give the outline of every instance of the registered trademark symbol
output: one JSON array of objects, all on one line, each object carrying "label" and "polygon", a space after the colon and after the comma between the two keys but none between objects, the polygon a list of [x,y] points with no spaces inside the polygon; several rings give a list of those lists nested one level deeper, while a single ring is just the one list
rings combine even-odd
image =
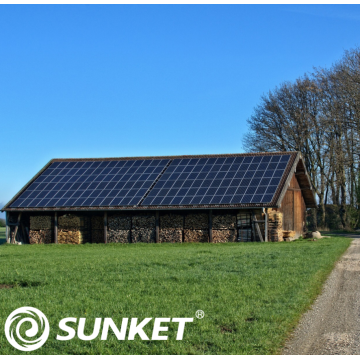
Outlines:
[{"label": "registered trademark symbol", "polygon": [[203,310],[197,310],[195,314],[198,319],[200,319],[204,318],[205,314]]}]

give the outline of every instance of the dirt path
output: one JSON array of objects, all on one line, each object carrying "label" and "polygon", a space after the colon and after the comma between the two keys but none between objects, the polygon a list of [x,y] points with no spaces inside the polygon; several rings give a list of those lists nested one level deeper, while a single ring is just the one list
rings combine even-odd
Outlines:
[{"label": "dirt path", "polygon": [[312,307],[302,318],[297,328],[283,349],[283,354],[295,355],[296,354],[360,354],[360,235],[340,235],[351,237],[355,239],[342,257],[338,262],[326,282],[321,295],[317,298]]}]

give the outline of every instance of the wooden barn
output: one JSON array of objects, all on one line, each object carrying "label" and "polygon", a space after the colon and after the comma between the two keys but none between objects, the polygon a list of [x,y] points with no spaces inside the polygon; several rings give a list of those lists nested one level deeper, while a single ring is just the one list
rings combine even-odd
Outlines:
[{"label": "wooden barn", "polygon": [[119,158],[72,159],[53,159],[30,180],[0,211],[6,211],[6,242],[28,244],[54,243],[73,244],[89,243],[184,242],[286,241],[295,239],[303,234],[306,224],[306,208],[316,207],[316,199],[301,154],[297,152],[266,153]]}]

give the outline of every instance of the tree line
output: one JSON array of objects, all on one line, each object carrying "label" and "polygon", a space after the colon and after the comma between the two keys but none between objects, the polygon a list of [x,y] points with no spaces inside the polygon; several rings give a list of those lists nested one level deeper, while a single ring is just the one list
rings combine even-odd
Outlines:
[{"label": "tree line", "polygon": [[360,47],[345,52],[340,60],[328,68],[317,68],[292,82],[285,82],[261,97],[259,105],[255,107],[252,116],[248,119],[249,131],[244,137],[243,144],[246,150],[251,152],[264,151],[301,151],[303,155],[318,201],[318,209],[312,212],[310,220],[312,229],[329,227],[354,228],[360,225],[360,169],[359,165],[360,151]]}]

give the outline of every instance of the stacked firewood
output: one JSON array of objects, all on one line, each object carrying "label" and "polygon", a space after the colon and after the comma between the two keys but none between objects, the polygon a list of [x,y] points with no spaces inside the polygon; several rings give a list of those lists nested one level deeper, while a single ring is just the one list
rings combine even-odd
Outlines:
[{"label": "stacked firewood", "polygon": [[113,215],[108,217],[108,227],[107,242],[112,243],[129,243],[130,241],[131,220],[130,216]]},{"label": "stacked firewood", "polygon": [[200,230],[190,229],[185,229],[184,232],[184,241],[187,242],[208,242],[209,240],[209,233],[207,229]]},{"label": "stacked firewood", "polygon": [[284,241],[283,240],[283,214],[275,209],[273,208],[268,210],[268,225],[269,237],[269,241],[278,242]]},{"label": "stacked firewood", "polygon": [[209,242],[209,233],[208,229],[209,223],[209,218],[208,213],[190,213],[185,216],[184,239],[185,242]]},{"label": "stacked firewood", "polygon": [[81,242],[81,234],[79,230],[75,230],[61,229],[62,230],[58,230],[58,243],[61,244],[80,244]]},{"label": "stacked firewood", "polygon": [[62,216],[59,216],[58,219],[58,227],[64,229],[79,229],[81,221],[79,216],[71,214],[66,214]]},{"label": "stacked firewood", "polygon": [[228,229],[214,230],[213,228],[212,232],[213,242],[216,243],[234,242],[237,240],[236,237],[236,233],[235,229]]},{"label": "stacked firewood", "polygon": [[91,219],[91,239],[92,243],[104,243],[104,218],[101,216],[92,216]]},{"label": "stacked firewood", "polygon": [[79,216],[71,214],[66,214],[59,217],[58,220],[58,244],[81,244],[82,236],[80,230],[80,225],[81,221]]},{"label": "stacked firewood", "polygon": [[30,229],[33,230],[38,230],[51,229],[52,225],[51,220],[51,216],[30,216]]},{"label": "stacked firewood", "polygon": [[52,232],[51,228],[52,228],[51,216],[30,216],[30,221],[29,244],[47,244],[52,242]]},{"label": "stacked firewood", "polygon": [[185,216],[185,224],[184,228],[187,229],[208,229],[209,219],[209,217],[207,213],[190,213]]},{"label": "stacked firewood", "polygon": [[234,229],[236,225],[236,216],[231,214],[226,214],[224,215],[215,215],[213,216],[212,225],[213,229]]},{"label": "stacked firewood", "polygon": [[137,216],[133,216],[132,219],[131,242],[135,243],[139,242],[143,242],[150,243],[155,242],[156,233],[155,230],[155,224],[156,220],[154,215],[141,215]]},{"label": "stacked firewood", "polygon": [[183,215],[175,214],[170,213],[160,216],[160,235],[159,233],[160,242],[182,242],[184,218]]},{"label": "stacked firewood", "polygon": [[146,229],[155,228],[155,222],[156,220],[154,215],[141,215],[137,216],[133,216],[132,219],[132,225],[133,229]]},{"label": "stacked firewood", "polygon": [[48,244],[52,242],[52,233],[51,229],[44,229],[42,230],[30,230],[29,233],[29,243],[32,244]]},{"label": "stacked firewood", "polygon": [[215,243],[232,242],[236,241],[236,233],[235,229],[237,220],[235,215],[231,214],[226,214],[222,215],[214,215],[212,222],[213,227],[212,234],[213,242]]},{"label": "stacked firewood", "polygon": [[285,230],[282,232],[283,236],[283,240],[286,241],[291,241],[295,240],[296,232],[292,230]]},{"label": "stacked firewood", "polygon": [[169,242],[174,243],[178,243],[182,242],[183,232],[183,230],[181,229],[172,229],[167,228],[163,229],[160,229],[160,233],[159,235],[161,244],[162,243]]}]

